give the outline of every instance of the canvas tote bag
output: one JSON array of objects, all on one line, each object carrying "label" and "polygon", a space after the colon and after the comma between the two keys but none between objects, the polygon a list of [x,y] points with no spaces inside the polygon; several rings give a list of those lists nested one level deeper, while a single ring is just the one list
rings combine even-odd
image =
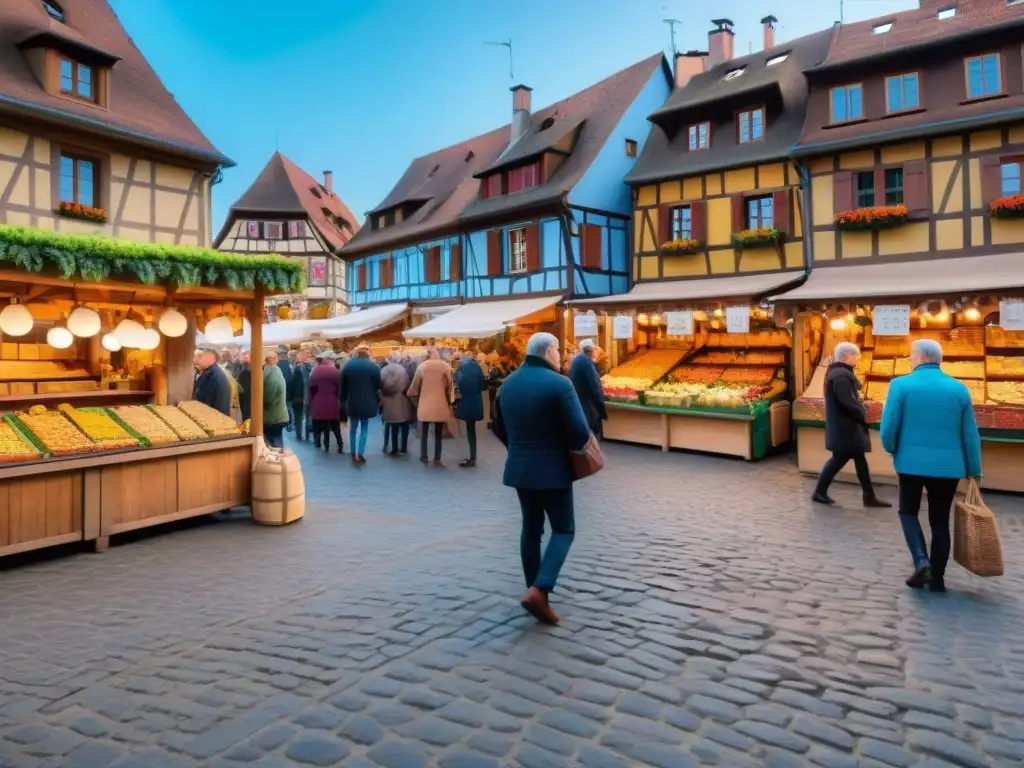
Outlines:
[{"label": "canvas tote bag", "polygon": [[570,451],[573,479],[575,481],[594,475],[604,467],[604,458],[595,434],[591,433],[589,438],[583,449],[579,451]]},{"label": "canvas tote bag", "polygon": [[953,559],[970,572],[983,577],[1001,576],[1004,572],[1004,565],[1000,539],[994,514],[983,502],[979,485],[975,479],[970,479],[963,497],[956,500],[954,512]]}]

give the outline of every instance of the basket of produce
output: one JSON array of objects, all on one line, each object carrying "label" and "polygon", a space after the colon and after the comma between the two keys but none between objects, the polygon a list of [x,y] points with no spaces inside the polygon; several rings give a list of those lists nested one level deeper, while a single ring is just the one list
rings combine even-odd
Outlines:
[{"label": "basket of produce", "polygon": [[88,408],[84,409],[77,409],[67,404],[60,404],[57,409],[69,419],[91,440],[102,450],[112,450],[139,446],[139,439],[133,436],[115,421],[111,416],[101,409]]},{"label": "basket of produce", "polygon": [[125,427],[141,436],[151,445],[160,445],[178,442],[179,438],[168,425],[149,409],[143,406],[119,406],[108,409],[113,418]]},{"label": "basket of produce", "polygon": [[100,448],[59,411],[49,411],[44,406],[36,405],[27,412],[17,412],[13,414],[13,424],[34,436],[48,454],[59,456],[94,452]]},{"label": "basket of produce", "polygon": [[182,440],[199,440],[207,437],[206,432],[176,407],[167,405],[153,405],[148,407],[156,415]]},{"label": "basket of produce", "polygon": [[13,424],[3,419],[0,423],[0,464],[5,464],[37,460],[42,458],[42,451],[34,445]]},{"label": "basket of produce", "polygon": [[179,404],[178,408],[197,424],[210,436],[227,436],[239,434],[239,425],[230,417],[198,401],[184,401]]}]

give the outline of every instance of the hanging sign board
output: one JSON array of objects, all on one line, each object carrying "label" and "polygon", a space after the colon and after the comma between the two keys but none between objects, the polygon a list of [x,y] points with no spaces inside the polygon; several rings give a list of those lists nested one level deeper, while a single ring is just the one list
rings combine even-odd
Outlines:
[{"label": "hanging sign board", "polygon": [[907,336],[910,332],[910,324],[911,310],[909,305],[877,305],[873,311],[873,326],[872,331],[874,336]]},{"label": "hanging sign board", "polygon": [[592,312],[582,313],[577,312],[574,316],[574,334],[575,338],[594,337],[598,336],[598,323],[596,314]]},{"label": "hanging sign board", "polygon": [[691,336],[694,332],[694,319],[692,311],[675,311],[666,313],[667,331],[667,336]]},{"label": "hanging sign board", "polygon": [[750,309],[748,305],[742,306],[730,306],[726,308],[726,329],[727,333],[749,333],[750,323]]},{"label": "hanging sign board", "polygon": [[1024,301],[1016,299],[1000,300],[1000,327],[1005,330],[1017,331],[1024,330]]},{"label": "hanging sign board", "polygon": [[632,339],[634,334],[633,319],[631,316],[615,316],[613,322],[613,339],[617,340]]}]

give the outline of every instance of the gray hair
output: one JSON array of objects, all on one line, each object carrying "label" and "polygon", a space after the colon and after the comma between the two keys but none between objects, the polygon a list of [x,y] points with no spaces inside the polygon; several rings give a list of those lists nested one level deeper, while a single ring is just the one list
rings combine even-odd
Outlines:
[{"label": "gray hair", "polygon": [[554,335],[544,332],[540,332],[532,335],[528,341],[526,349],[526,354],[532,356],[543,357],[549,348],[558,344],[558,340]]},{"label": "gray hair", "polygon": [[834,350],[833,357],[838,362],[843,362],[853,356],[860,354],[860,351],[856,344],[849,342],[842,342],[837,344]]},{"label": "gray hair", "polygon": [[926,363],[941,363],[943,354],[941,345],[937,341],[930,339],[918,339],[912,343],[911,348],[912,352],[916,351],[923,359]]},{"label": "gray hair", "polygon": [[388,357],[389,362],[394,363],[400,363],[402,359],[402,353],[396,350],[391,352],[391,353]]},{"label": "gray hair", "polygon": [[579,347],[580,351],[585,351],[596,348],[593,339],[588,338],[581,340]]}]

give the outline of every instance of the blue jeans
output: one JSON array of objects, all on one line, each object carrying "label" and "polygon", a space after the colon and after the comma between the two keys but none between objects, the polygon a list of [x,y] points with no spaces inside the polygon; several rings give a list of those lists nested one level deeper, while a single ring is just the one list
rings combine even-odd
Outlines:
[{"label": "blue jeans", "polygon": [[368,437],[368,424],[369,420],[365,418],[361,419],[350,418],[349,433],[349,437],[350,449],[355,456],[364,456]]},{"label": "blue jeans", "polygon": [[289,419],[288,423],[285,426],[285,428],[292,429],[294,425],[295,419],[295,415],[292,402],[288,402],[287,407]]},{"label": "blue jeans", "polygon": [[[959,480],[899,474],[899,519],[915,568],[931,565],[933,576],[943,577],[948,562],[951,546],[949,524],[950,516]],[[924,534],[918,517],[923,493],[926,489],[928,500],[928,515],[931,532],[931,557],[929,557]]]},{"label": "blue jeans", "polygon": [[[536,587],[545,592],[553,590],[574,538],[574,505],[572,488],[537,490],[517,488],[523,519],[521,538],[521,560],[527,587]],[[541,553],[541,542],[544,530],[545,512],[552,529],[551,537],[542,558]]]}]

